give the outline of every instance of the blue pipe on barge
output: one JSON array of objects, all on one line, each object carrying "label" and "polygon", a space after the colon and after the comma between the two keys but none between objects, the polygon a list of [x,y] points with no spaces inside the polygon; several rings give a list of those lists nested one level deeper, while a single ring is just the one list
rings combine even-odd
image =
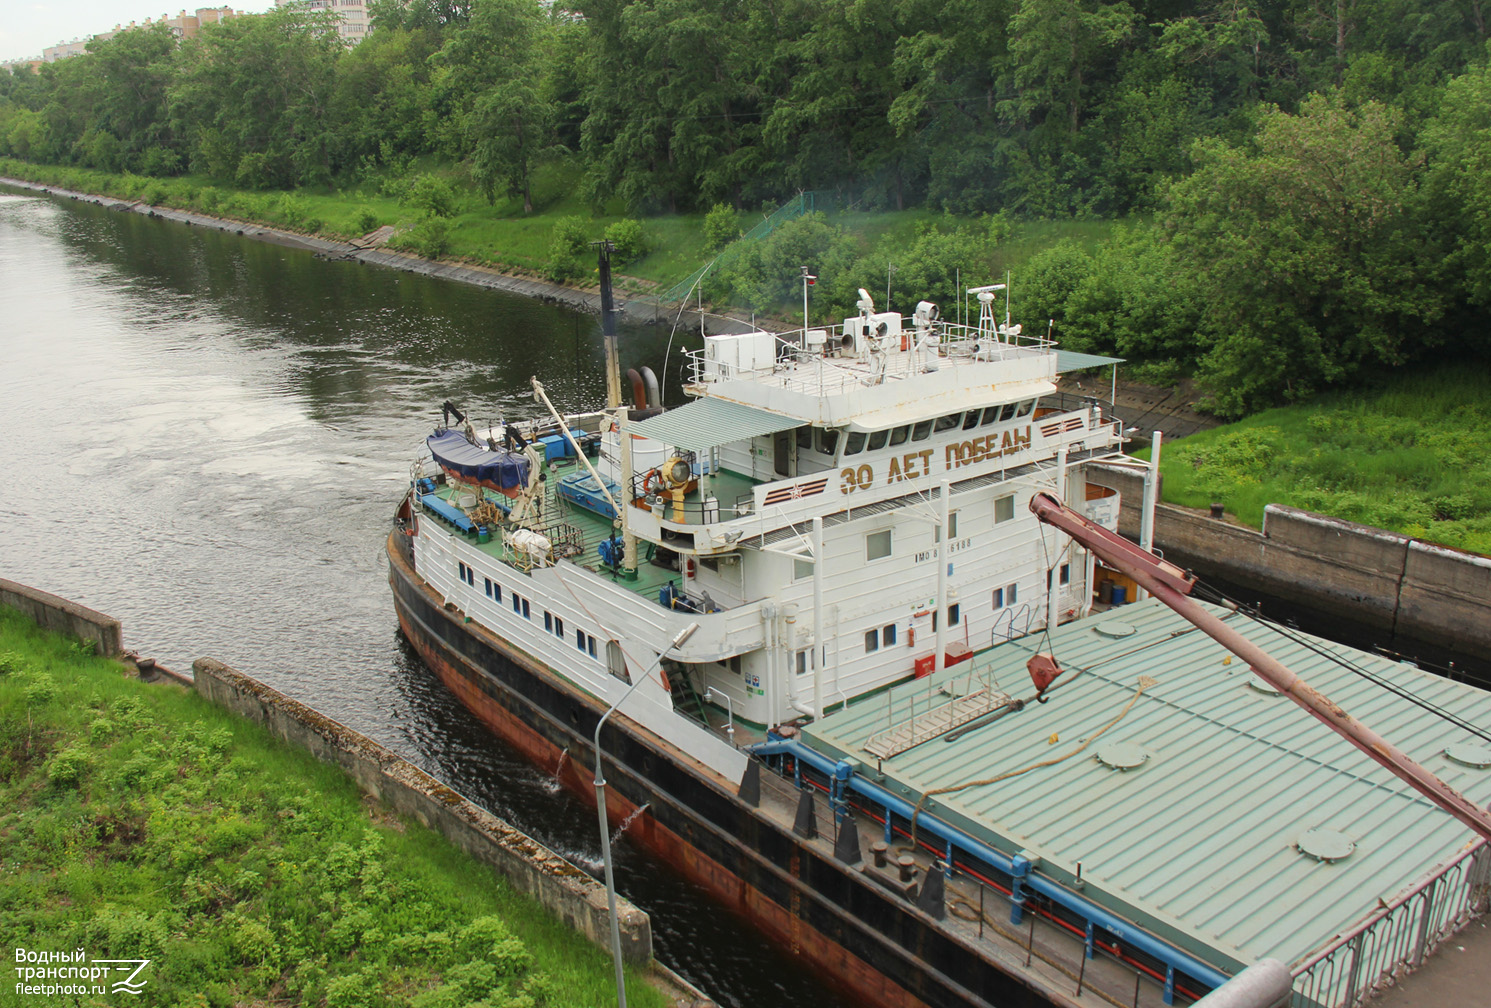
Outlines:
[{"label": "blue pipe on barge", "polygon": [[[1214,989],[1230,978],[1212,966],[1146,932],[1103,907],[1071,892],[1048,878],[1035,873],[1033,864],[1022,855],[1009,856],[923,812],[917,819],[918,827],[1015,878],[1017,894],[1022,887],[1036,892],[1106,930],[1133,947],[1166,964],[1169,969],[1181,971]],[[852,764],[825,756],[797,740],[780,739],[745,747],[745,751],[754,756],[788,755],[822,773],[831,781],[840,781],[840,788],[851,788],[870,801],[910,821],[915,810],[915,805],[853,772]],[[1172,1001],[1173,975],[1166,984],[1165,1003]]]}]

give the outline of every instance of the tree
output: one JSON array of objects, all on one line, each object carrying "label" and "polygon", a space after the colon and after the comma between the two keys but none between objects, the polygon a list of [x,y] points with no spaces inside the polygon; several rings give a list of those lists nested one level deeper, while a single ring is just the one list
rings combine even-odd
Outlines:
[{"label": "tree", "polygon": [[1447,84],[1438,115],[1426,125],[1420,136],[1428,157],[1425,186],[1429,220],[1443,239],[1451,278],[1470,303],[1482,309],[1491,308],[1491,73],[1482,65]]},{"label": "tree", "polygon": [[473,174],[491,203],[499,186],[512,195],[522,195],[525,213],[533,213],[532,170],[537,159],[553,147],[554,114],[545,89],[546,56],[550,19],[533,0],[476,0],[467,23],[452,33],[435,61],[444,71],[438,79],[438,89],[457,112],[443,136],[443,146],[456,157],[471,157]]},{"label": "tree", "polygon": [[1200,371],[1217,411],[1230,416],[1279,399],[1298,399],[1373,364],[1398,364],[1436,341],[1432,323],[1444,312],[1444,297],[1434,284],[1434,256],[1417,227],[1418,199],[1414,161],[1395,145],[1402,114],[1375,103],[1349,109],[1338,96],[1313,96],[1295,116],[1273,108],[1264,113],[1255,141],[1241,148],[1204,140],[1194,150],[1199,169],[1171,189],[1167,224],[1180,265],[1197,277],[1207,309],[1202,323],[1208,347]]},{"label": "tree", "polygon": [[179,68],[169,92],[173,126],[186,138],[193,167],[248,188],[288,187],[327,181],[339,166],[333,158],[337,143],[331,112],[338,60],[344,49],[336,30],[334,15],[293,6],[206,26],[197,37],[181,44]]}]

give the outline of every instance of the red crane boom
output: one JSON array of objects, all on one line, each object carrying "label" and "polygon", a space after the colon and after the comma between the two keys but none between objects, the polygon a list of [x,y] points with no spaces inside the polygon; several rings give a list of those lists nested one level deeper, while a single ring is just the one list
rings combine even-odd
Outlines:
[{"label": "red crane boom", "polygon": [[1366,754],[1482,837],[1491,842],[1491,815],[1336,705],[1271,656],[1189,597],[1195,579],[1184,571],[1075,512],[1050,493],[1039,492],[1032,497],[1030,508],[1041,521],[1060,529],[1116,570],[1129,576],[1175,612],[1245,661],[1256,674]]}]

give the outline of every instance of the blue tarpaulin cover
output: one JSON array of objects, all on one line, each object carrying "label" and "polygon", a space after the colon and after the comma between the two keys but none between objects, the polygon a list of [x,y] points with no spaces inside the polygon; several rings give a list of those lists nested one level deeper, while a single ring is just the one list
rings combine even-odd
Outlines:
[{"label": "blue tarpaulin cover", "polygon": [[529,463],[523,456],[507,451],[495,451],[471,443],[457,430],[438,430],[427,438],[427,444],[437,463],[449,474],[465,481],[478,483],[504,493],[510,493],[524,486],[528,480]]}]

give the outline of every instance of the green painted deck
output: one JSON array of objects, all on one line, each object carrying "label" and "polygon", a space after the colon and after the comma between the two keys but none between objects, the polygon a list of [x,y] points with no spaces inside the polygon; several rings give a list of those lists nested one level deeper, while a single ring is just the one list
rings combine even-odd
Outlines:
[{"label": "green painted deck", "polygon": [[[1466,846],[1471,832],[1284,697],[1252,687],[1247,666],[1153,599],[1053,631],[1049,648],[1067,670],[1044,704],[1032,704],[950,742],[939,736],[883,761],[884,785],[913,803],[930,790],[986,779],[1064,756],[1060,762],[997,782],[931,798],[925,809],[1008,854],[1024,850],[1041,859],[1041,872],[1069,883],[1080,861],[1087,896],[1211,962],[1297,961]],[[1474,801],[1491,803],[1491,771],[1451,761],[1444,750],[1457,744],[1491,745],[1261,625],[1235,615],[1230,622],[1313,685]],[[966,688],[971,666],[965,664],[863,700],[803,732],[811,745],[825,752],[856,759],[872,774],[877,760],[862,748],[876,732],[937,703],[943,685]],[[1364,652],[1309,637],[1320,650],[1339,655],[1478,726],[1491,726],[1491,694]],[[1034,693],[1024,662],[1044,638],[1037,636],[991,649],[975,659],[971,674],[1016,697]],[[1353,854],[1334,862],[1314,860],[1295,847],[1302,834],[1316,827],[1339,831],[1356,843]],[[1125,753],[1143,762],[1132,770],[1113,769],[1096,757]],[[1155,680],[1118,721],[1097,737],[1134,699],[1141,675]]]},{"label": "green painted deck", "polygon": [[[544,517],[541,524],[546,530],[558,522],[572,531],[579,550],[567,559],[598,573],[612,577],[612,572],[600,562],[597,545],[616,532],[610,519],[557,496],[558,480],[575,472],[584,472],[583,466],[546,466]],[[719,502],[722,521],[731,518],[737,498],[749,496],[757,481],[728,470],[723,470],[700,480],[700,486],[685,496],[686,521],[697,522],[702,518],[704,497],[713,494]],[[660,589],[669,581],[682,585],[681,573],[650,563],[655,548],[650,542],[638,541],[638,578],[629,582],[616,577],[616,582],[643,596],[656,601]],[[490,542],[483,543],[472,542],[479,550],[500,561],[513,566],[521,566],[494,531]],[[447,483],[439,488],[438,495],[446,501],[452,501],[457,488]],[[512,500],[486,489],[485,496],[505,507],[511,506]],[[556,542],[564,537],[553,535]]]}]

